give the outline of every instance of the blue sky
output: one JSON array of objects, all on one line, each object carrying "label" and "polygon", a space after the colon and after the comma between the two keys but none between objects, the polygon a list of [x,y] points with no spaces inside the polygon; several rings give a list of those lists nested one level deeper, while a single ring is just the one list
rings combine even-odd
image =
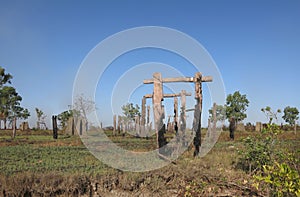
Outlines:
[{"label": "blue sky", "polygon": [[[247,112],[248,118],[243,122],[267,121],[260,109],[268,105],[275,109],[282,109],[288,105],[300,108],[300,92],[298,87],[300,70],[300,1],[167,1],[69,1],[65,0],[61,1],[29,1],[0,0],[0,65],[14,76],[13,83],[19,93],[23,98],[22,105],[30,110],[32,115],[30,122],[33,126],[35,119],[34,107],[37,107],[45,111],[49,120],[52,114],[57,114],[67,109],[72,102],[73,83],[80,65],[88,53],[100,42],[111,35],[130,28],[145,26],[162,26],[178,30],[192,37],[202,44],[210,54],[216,63],[222,76],[226,90],[226,94],[232,93],[237,90],[248,97],[250,104]],[[101,79],[97,87],[107,88],[107,92],[111,92],[116,79],[110,78],[114,74],[119,76],[128,69],[144,62],[161,62],[175,67],[184,71],[184,75],[194,75],[194,70],[182,68],[183,60],[166,52],[146,50],[142,50],[117,59],[114,63],[128,66],[122,72],[118,69],[112,64],[107,74],[108,78],[101,87]],[[96,92],[96,103],[104,125],[110,125],[112,121],[111,113],[109,107],[111,98],[109,94],[105,95],[100,90]],[[151,88],[140,86],[129,100],[136,103],[143,93],[150,93]],[[204,111],[210,106],[207,90],[205,90]],[[124,104],[118,98],[113,104],[115,109]],[[153,73],[143,73],[148,79]]]}]

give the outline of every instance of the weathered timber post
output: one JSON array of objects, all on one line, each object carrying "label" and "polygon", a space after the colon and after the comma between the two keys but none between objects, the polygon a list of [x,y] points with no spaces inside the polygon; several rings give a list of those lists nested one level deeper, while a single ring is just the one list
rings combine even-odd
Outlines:
[{"label": "weathered timber post", "polygon": [[116,135],[116,123],[117,119],[116,121],[116,115],[114,115],[113,118],[113,135]]},{"label": "weathered timber post", "polygon": [[169,132],[169,133],[173,132],[172,123],[171,125],[170,117],[172,116],[168,116],[167,127],[167,132]]},{"label": "weathered timber post", "polygon": [[79,131],[79,135],[82,135],[83,131],[82,133],[83,126],[82,123],[82,119],[80,119]]},{"label": "weathered timber post", "polygon": [[122,118],[122,135],[124,138],[126,131],[126,126],[124,118]]},{"label": "weathered timber post", "polygon": [[257,132],[261,132],[262,128],[262,123],[260,122],[256,122],[255,131]]},{"label": "weathered timber post", "polygon": [[149,125],[150,121],[150,106],[148,104],[147,109],[147,125]]},{"label": "weathered timber post", "polygon": [[14,116],[12,125],[13,127],[13,133],[12,138],[14,139],[16,135],[16,116]]},{"label": "weathered timber post", "polygon": [[141,108],[142,107],[141,117],[140,126],[141,124],[140,131],[143,135],[145,131],[146,115],[146,98],[147,97],[143,96],[142,100],[142,104]]},{"label": "weathered timber post", "polygon": [[52,116],[53,131],[53,139],[57,139],[58,135],[57,120],[57,116]]},{"label": "weathered timber post", "polygon": [[212,130],[212,137],[214,141],[216,137],[216,127],[217,119],[216,115],[217,105],[215,102],[213,105],[213,126],[211,132]]},{"label": "weathered timber post", "polygon": [[118,134],[122,133],[121,132],[121,130],[122,124],[121,126],[122,122],[121,124],[122,118],[119,114],[118,119]]},{"label": "weathered timber post", "polygon": [[178,98],[176,97],[174,97],[174,129],[177,136],[178,133]]},{"label": "weathered timber post", "polygon": [[194,145],[195,149],[194,152],[194,156],[197,156],[199,153],[200,148],[201,144],[201,122],[202,104],[202,74],[199,72],[198,71],[195,75],[194,79],[195,87],[195,96],[196,102],[194,114],[193,129],[195,133],[194,141]]},{"label": "weathered timber post", "polygon": [[211,127],[211,120],[212,119],[208,118],[208,128],[207,133],[208,131],[208,137],[210,137]]},{"label": "weathered timber post", "polygon": [[180,122],[180,135],[184,136],[184,135],[186,128],[186,113],[185,115],[186,109],[186,95],[187,95],[185,90],[182,90],[181,93],[181,107]]},{"label": "weathered timber post", "polygon": [[135,116],[135,127],[136,135],[139,136],[140,136],[140,116]]},{"label": "weathered timber post", "polygon": [[163,147],[165,140],[164,135],[165,131],[163,125],[164,114],[162,104],[161,102],[163,101],[163,93],[162,78],[161,73],[154,73],[153,76],[154,82],[153,80],[154,85],[153,98],[153,106],[154,116],[155,132],[156,130],[158,148],[159,148]]},{"label": "weathered timber post", "polygon": [[72,121],[71,125],[72,123],[71,128],[71,132],[73,136],[75,133],[75,124],[73,116],[72,118],[71,116]]},{"label": "weathered timber post", "polygon": [[88,121],[89,120],[85,119],[85,132],[89,131],[88,130]]},{"label": "weathered timber post", "polygon": [[[160,125],[159,126],[163,125],[162,119],[158,118],[160,114],[161,104],[163,97],[173,97],[166,94],[162,95],[162,83],[185,82],[194,82],[195,84],[195,96],[196,102],[194,115],[193,128],[195,135],[194,139],[194,143],[195,149],[194,156],[198,155],[199,153],[201,142],[201,123],[202,101],[202,82],[209,82],[213,81],[211,76],[202,77],[202,74],[199,72],[195,74],[195,77],[188,77],[166,78],[161,79],[161,74],[159,73],[154,73],[153,75],[153,79],[148,79],[143,81],[144,84],[154,84],[153,104],[155,121],[155,124],[157,120]],[[155,127],[157,131],[157,126],[155,126]],[[154,93],[157,91],[159,93]]]}]

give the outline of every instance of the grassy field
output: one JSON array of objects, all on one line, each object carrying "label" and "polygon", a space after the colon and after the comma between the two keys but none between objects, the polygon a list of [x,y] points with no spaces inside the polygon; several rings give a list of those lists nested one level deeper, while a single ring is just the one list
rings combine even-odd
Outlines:
[{"label": "grassy field", "polygon": [[[228,132],[223,132],[214,148],[204,158],[193,158],[193,149],[186,151],[175,163],[154,171],[138,173],[124,172],[114,169],[104,164],[95,158],[85,147],[78,136],[71,136],[60,134],[57,140],[53,140],[51,131],[36,131],[24,132],[18,131],[16,139],[10,139],[11,131],[0,131],[0,196],[98,196],[159,196],[163,195],[170,196],[263,196],[262,192],[258,191],[252,186],[251,175],[237,168],[236,164],[238,155],[237,150],[243,150],[242,140],[248,136],[256,136],[256,132],[237,132],[235,141],[229,141]],[[138,151],[146,151],[156,149],[155,136],[148,139],[136,138],[128,135],[124,136],[112,136],[108,130],[107,135],[117,144],[128,149]],[[295,153],[300,158],[300,136],[290,131],[280,134],[280,149],[288,150]]]}]

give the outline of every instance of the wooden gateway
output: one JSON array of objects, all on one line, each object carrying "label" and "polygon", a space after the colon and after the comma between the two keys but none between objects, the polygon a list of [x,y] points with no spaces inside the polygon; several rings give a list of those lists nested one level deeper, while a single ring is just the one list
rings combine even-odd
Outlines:
[{"label": "wooden gateway", "polygon": [[[195,73],[195,77],[188,77],[166,78],[162,78],[161,73],[157,72],[153,74],[153,79],[148,79],[143,81],[144,84],[153,84],[153,95],[144,95],[142,103],[142,117],[141,124],[145,124],[145,118],[143,118],[143,114],[145,114],[145,98],[152,98],[153,105],[154,119],[155,129],[157,138],[157,142],[158,148],[162,148],[166,143],[164,136],[165,130],[165,126],[163,122],[164,116],[164,107],[162,103],[164,97],[175,97],[180,96],[177,94],[163,94],[163,83],[186,82],[190,82],[195,84],[195,98],[196,102],[194,110],[193,131],[195,135],[193,141],[195,149],[194,152],[194,156],[198,156],[201,144],[201,124],[202,102],[202,82],[212,82],[212,76],[204,76],[199,72]],[[181,92],[180,94],[181,98],[184,98],[182,102],[185,106],[185,101],[185,96],[189,96],[188,94]],[[185,113],[185,109],[182,109],[182,112]],[[183,118],[186,114],[182,114]],[[185,125],[184,125],[182,129],[185,129]],[[175,99],[174,101],[174,108],[175,106]],[[174,113],[177,114],[177,112]]]}]

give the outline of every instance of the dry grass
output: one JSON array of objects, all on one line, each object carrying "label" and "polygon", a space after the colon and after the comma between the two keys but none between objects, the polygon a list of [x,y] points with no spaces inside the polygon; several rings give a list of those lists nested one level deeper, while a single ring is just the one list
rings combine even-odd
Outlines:
[{"label": "dry grass", "polygon": [[[0,160],[2,164],[0,179],[0,195],[4,194],[8,196],[22,196],[30,194],[34,196],[81,196],[79,195],[92,196],[98,194],[105,196],[182,196],[186,195],[195,196],[259,196],[259,192],[254,189],[251,184],[251,177],[244,172],[235,168],[234,163],[237,157],[237,150],[242,148],[242,140],[250,135],[254,136],[258,134],[254,132],[236,132],[236,141],[229,141],[229,133],[225,131],[221,134],[217,143],[211,151],[204,158],[193,158],[193,149],[187,151],[176,161],[176,165],[172,164],[160,169],[149,172],[138,173],[126,172],[121,172],[104,165],[96,159],[87,151],[80,148],[84,148],[79,137],[60,135],[58,140],[53,140],[51,132],[39,134],[30,134],[18,133],[17,138],[11,141],[9,131],[0,133],[0,150],[5,156]],[[123,137],[119,136],[110,136],[113,141],[119,145],[131,150],[145,151],[156,147],[154,137],[147,140],[128,136]],[[284,132],[278,136],[284,147],[289,149],[300,150],[300,137],[293,132]],[[33,154],[26,159],[32,159],[31,163],[37,166],[31,170],[22,167],[29,166],[19,161],[25,156],[15,154],[25,149]],[[40,159],[46,164],[47,171],[38,168]],[[85,156],[81,159],[69,159],[78,157],[78,152],[79,148]],[[63,162],[54,165],[50,159]],[[60,156],[61,150],[65,150],[66,154],[64,157]],[[11,170],[9,175],[5,171],[8,169],[19,169],[20,170]],[[69,169],[62,168],[69,165]],[[56,153],[56,156],[49,156]],[[2,162],[5,158],[5,164]]]}]

